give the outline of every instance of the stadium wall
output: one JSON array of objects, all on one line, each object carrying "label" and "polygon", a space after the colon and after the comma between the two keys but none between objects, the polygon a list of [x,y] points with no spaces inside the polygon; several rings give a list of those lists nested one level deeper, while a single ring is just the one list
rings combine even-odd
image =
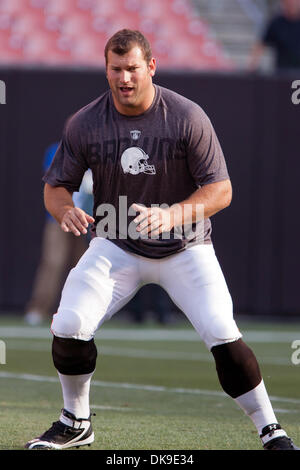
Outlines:
[{"label": "stadium wall", "polygon": [[[213,217],[213,241],[234,300],[234,310],[238,313],[266,315],[300,315],[300,306],[298,265],[300,260],[298,191],[300,170],[299,145],[299,121],[300,105],[294,105],[291,101],[293,76],[275,76],[181,73],[159,72],[155,79],[156,83],[170,88],[199,103],[211,118],[224,151],[233,185],[233,200],[230,207]],[[0,79],[6,83],[6,104],[0,105],[0,198],[1,210],[0,311],[23,310],[29,297],[40,253],[42,232],[44,220],[42,172],[42,161],[45,148],[60,137],[65,120],[76,110],[94,99],[107,89],[104,71],[90,69],[86,70],[20,69],[0,69]]]}]

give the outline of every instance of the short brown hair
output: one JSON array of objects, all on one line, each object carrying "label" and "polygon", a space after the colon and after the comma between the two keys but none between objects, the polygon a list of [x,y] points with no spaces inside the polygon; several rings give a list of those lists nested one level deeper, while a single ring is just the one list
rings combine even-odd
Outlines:
[{"label": "short brown hair", "polygon": [[134,46],[138,46],[143,53],[145,61],[149,64],[151,60],[152,56],[151,46],[148,41],[142,33],[138,30],[122,29],[114,34],[108,41],[105,47],[104,56],[105,54],[106,65],[108,61],[108,51],[110,50],[115,53],[119,55],[124,55],[130,51]]}]

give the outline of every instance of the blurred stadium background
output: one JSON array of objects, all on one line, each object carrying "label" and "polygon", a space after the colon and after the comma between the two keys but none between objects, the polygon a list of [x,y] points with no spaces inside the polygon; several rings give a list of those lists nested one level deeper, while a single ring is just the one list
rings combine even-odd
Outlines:
[{"label": "blurred stadium background", "polygon": [[259,28],[278,2],[274,0],[152,0],[151,2],[144,0],[0,0],[0,60],[2,64],[61,66],[104,66],[103,49],[108,38],[116,31],[124,27],[141,30],[151,42],[154,54],[161,68],[205,70],[228,70],[242,67]]},{"label": "blurred stadium background", "polygon": [[[274,54],[268,49],[258,70],[250,72],[247,66],[251,50],[265,23],[279,7],[275,0],[0,0],[0,79],[6,88],[6,104],[0,104],[0,339],[6,342],[6,365],[0,356],[0,419],[3,423],[0,449],[19,449],[31,437],[48,426],[61,406],[61,396],[56,372],[51,360],[50,318],[35,328],[24,324],[24,313],[31,294],[40,259],[45,218],[42,177],[45,150],[60,138],[65,121],[70,115],[106,90],[103,49],[108,38],[116,31],[124,27],[139,29],[150,39],[158,65],[155,82],[183,94],[201,105],[210,117],[223,147],[234,188],[233,202],[229,208],[213,217],[213,241],[233,298],[236,317],[248,343],[256,353],[278,418],[299,446],[299,374],[291,358],[293,341],[300,338],[299,262],[300,258],[298,189],[300,169],[299,150],[299,107],[291,103],[292,82],[300,78],[300,72],[279,72],[275,69]],[[158,286],[145,286],[133,301],[96,335],[99,359],[91,393],[92,411],[98,411],[94,422],[97,438],[93,448],[104,449],[261,449],[253,425],[222,392],[218,383],[212,359],[182,315]],[[131,322],[149,320],[140,326]]]}]

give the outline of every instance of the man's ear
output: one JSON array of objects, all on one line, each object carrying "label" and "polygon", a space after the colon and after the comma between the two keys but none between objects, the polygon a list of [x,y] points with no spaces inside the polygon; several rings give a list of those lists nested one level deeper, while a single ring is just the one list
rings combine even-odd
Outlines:
[{"label": "man's ear", "polygon": [[156,70],[156,62],[155,58],[152,58],[150,61],[148,66],[150,75],[152,78],[155,74]]}]

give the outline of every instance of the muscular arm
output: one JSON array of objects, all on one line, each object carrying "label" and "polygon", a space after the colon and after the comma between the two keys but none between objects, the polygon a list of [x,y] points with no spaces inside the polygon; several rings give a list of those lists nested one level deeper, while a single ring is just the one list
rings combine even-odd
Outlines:
[{"label": "muscular arm", "polygon": [[63,187],[54,187],[46,183],[44,189],[44,200],[45,206],[47,210],[58,222],[60,225],[66,211],[74,208],[74,204],[72,198],[72,194]]},{"label": "muscular arm", "polygon": [[204,218],[208,218],[230,205],[232,197],[232,188],[230,180],[228,179],[223,181],[205,185],[194,192],[189,198],[170,208],[170,211],[174,218],[174,225],[178,225],[184,222],[182,217],[184,206],[189,205],[191,209],[192,218],[192,222],[197,222],[197,205],[203,205],[204,213]]},{"label": "muscular arm", "polygon": [[94,222],[94,219],[83,211],[82,209],[75,207],[72,199],[72,195],[68,190],[63,187],[54,187],[46,183],[44,190],[44,200],[45,206],[48,211],[57,221],[60,225],[63,231],[67,232],[71,232],[78,236],[82,233],[86,235],[88,224]]},{"label": "muscular arm", "polygon": [[[133,209],[141,213],[134,219],[137,224],[137,230],[143,234],[148,232],[149,234],[154,236],[160,233],[170,231],[173,227],[197,222],[202,218],[208,218],[230,205],[232,197],[232,188],[230,180],[226,179],[224,181],[208,184],[195,191],[190,197],[183,201],[174,205],[167,209],[155,208],[146,208],[137,204],[133,204]],[[188,211],[183,210],[188,205]],[[198,210],[200,206],[203,210]]]}]

